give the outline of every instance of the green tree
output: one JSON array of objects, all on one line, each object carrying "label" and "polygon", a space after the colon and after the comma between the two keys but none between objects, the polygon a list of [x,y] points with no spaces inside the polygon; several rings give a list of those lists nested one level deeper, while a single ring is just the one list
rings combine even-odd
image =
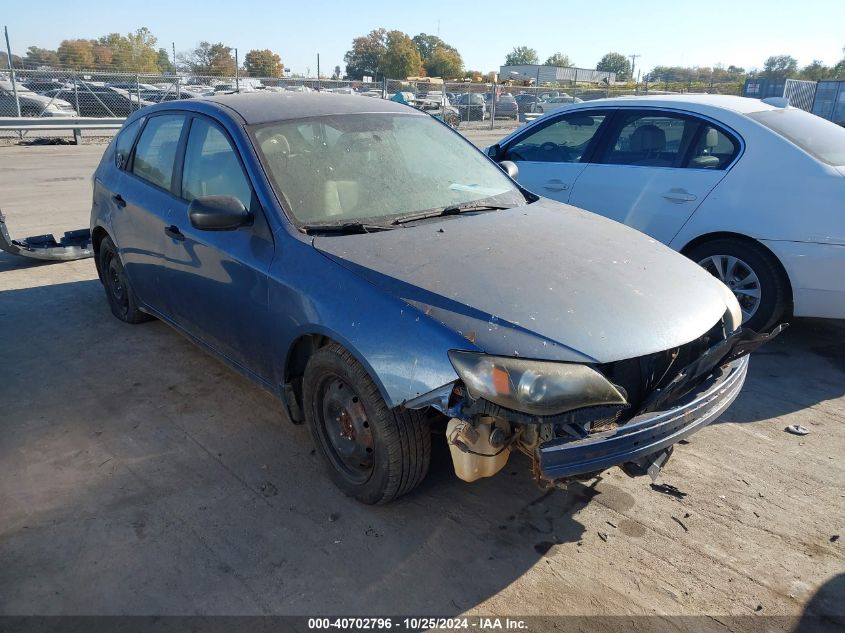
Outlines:
[{"label": "green tree", "polygon": [[779,55],[775,56],[770,56],[764,63],[763,76],[770,79],[781,79],[791,77],[796,75],[798,70],[798,62],[794,57],[787,55]]},{"label": "green tree", "polygon": [[596,66],[596,70],[615,73],[617,80],[624,81],[629,79],[631,75],[631,64],[627,57],[617,52],[610,52],[605,54]]},{"label": "green tree", "polygon": [[347,74],[350,78],[359,79],[366,75],[375,77],[384,72],[380,69],[387,50],[387,32],[384,28],[375,29],[365,36],[354,38],[352,44],[352,48],[345,54],[344,59]]},{"label": "green tree", "polygon": [[386,48],[382,65],[382,72],[386,77],[401,78],[418,75],[421,67],[421,58],[416,46],[411,38],[406,34],[400,31],[395,30],[387,33],[386,40]]},{"label": "green tree", "polygon": [[820,60],[813,60],[810,64],[806,66],[801,70],[800,75],[801,79],[816,81],[827,79],[831,77],[833,72],[833,68],[827,66]]},{"label": "green tree", "polygon": [[164,74],[171,74],[175,73],[175,67],[166,48],[159,48],[157,53],[156,64],[160,72]]},{"label": "green tree", "polygon": [[94,63],[93,46],[91,41],[82,39],[74,39],[72,40],[63,40],[60,44],[57,50],[57,54],[60,64],[67,67],[80,69],[92,67]]},{"label": "green tree", "polygon": [[280,56],[268,49],[259,50],[255,49],[249,51],[244,58],[244,66],[248,74],[253,77],[271,77],[276,78],[281,76],[283,71],[283,65]]},{"label": "green tree", "polygon": [[184,62],[192,74],[203,76],[235,76],[235,62],[232,48],[222,43],[212,44],[206,41],[202,41],[192,50],[182,57]]},{"label": "green tree", "polygon": [[27,50],[24,60],[27,63],[41,65],[55,66],[59,65],[59,59],[56,51],[30,46]]},{"label": "green tree", "polygon": [[548,66],[565,67],[570,67],[574,65],[568,56],[559,52],[557,52],[552,55],[548,57],[544,64],[544,65]]},{"label": "green tree", "polygon": [[539,60],[537,52],[535,49],[524,46],[519,46],[514,48],[512,52],[507,55],[505,61],[505,65],[515,65],[538,64]]},{"label": "green tree", "polygon": [[120,71],[150,73],[159,72],[158,60],[157,41],[148,28],[143,27],[125,35],[117,33],[111,33],[100,38],[92,44],[95,48],[94,61],[96,66],[102,68],[109,68]]},{"label": "green tree", "polygon": [[832,68],[831,73],[831,77],[835,79],[845,79],[845,57]]},{"label": "green tree", "polygon": [[463,76],[463,61],[459,53],[450,47],[442,47],[434,50],[430,57],[422,61],[427,75],[432,77],[457,78]]}]

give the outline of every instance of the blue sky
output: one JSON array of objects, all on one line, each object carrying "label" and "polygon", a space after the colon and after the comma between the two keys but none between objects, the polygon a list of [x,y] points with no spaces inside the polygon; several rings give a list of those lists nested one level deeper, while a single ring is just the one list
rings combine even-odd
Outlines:
[{"label": "blue sky", "polygon": [[126,32],[147,25],[167,49],[175,41],[177,52],[191,48],[200,40],[221,41],[240,50],[241,56],[251,48],[269,48],[279,53],[292,72],[316,72],[316,54],[320,53],[323,73],[340,64],[354,37],[380,26],[413,34],[421,32],[437,34],[460,51],[468,68],[484,71],[496,70],[512,47],[523,44],[537,49],[542,60],[557,50],[569,55],[577,66],[592,67],[607,51],[641,55],[636,64],[646,70],[656,65],[731,65],[761,67],[766,57],[775,54],[792,54],[802,66],[818,58],[831,65],[843,57],[845,38],[845,0],[711,0],[707,2],[606,0],[571,2],[563,0],[501,1],[433,0],[388,2],[373,0],[342,2],[338,0],[282,1],[182,0],[111,3],[94,0],[19,2],[3,0],[15,9],[3,12],[2,18],[9,28],[13,52],[23,54],[29,44],[54,49],[62,39],[78,37],[95,38],[109,32]]}]

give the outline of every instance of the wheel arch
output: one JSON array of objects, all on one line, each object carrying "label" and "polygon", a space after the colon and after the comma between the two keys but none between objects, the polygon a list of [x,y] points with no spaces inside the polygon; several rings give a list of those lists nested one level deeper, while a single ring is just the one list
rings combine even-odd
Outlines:
[{"label": "wheel arch", "polygon": [[107,237],[112,238],[104,227],[97,224],[92,231],[91,238],[91,243],[94,254],[94,260],[96,269],[101,282],[103,279],[102,272],[100,266],[100,247],[103,240]]},{"label": "wheel arch", "polygon": [[761,241],[743,234],[729,231],[717,231],[698,235],[678,250],[687,257],[690,251],[700,245],[718,239],[735,239],[750,244],[759,249],[767,255],[774,264],[776,269],[784,282],[788,295],[787,299],[789,306],[792,306],[793,300],[793,296],[792,281],[786,269],[775,253]]}]

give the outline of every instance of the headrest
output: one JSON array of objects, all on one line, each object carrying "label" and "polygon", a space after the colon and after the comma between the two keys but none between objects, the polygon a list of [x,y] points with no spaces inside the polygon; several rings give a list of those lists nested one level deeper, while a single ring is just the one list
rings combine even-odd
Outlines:
[{"label": "headrest", "polygon": [[705,136],[704,145],[705,147],[710,149],[715,148],[718,144],[718,134],[717,130],[711,127],[707,131]]},{"label": "headrest", "polygon": [[645,152],[662,151],[666,145],[666,136],[663,130],[654,125],[649,124],[638,127],[633,133],[630,140],[632,152]]},{"label": "headrest", "polygon": [[283,134],[278,133],[269,137],[261,142],[261,150],[267,155],[290,154],[290,145],[287,139]]}]

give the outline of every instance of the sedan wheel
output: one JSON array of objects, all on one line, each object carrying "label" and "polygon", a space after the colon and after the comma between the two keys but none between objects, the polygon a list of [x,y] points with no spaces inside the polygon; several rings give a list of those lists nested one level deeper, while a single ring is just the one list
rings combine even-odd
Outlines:
[{"label": "sedan wheel", "polygon": [[116,247],[110,238],[106,236],[100,244],[99,249],[99,269],[109,305],[114,316],[127,323],[135,324],[150,320],[152,317],[146,314],[139,309],[137,300],[127,277]]},{"label": "sedan wheel", "polygon": [[759,278],[750,266],[739,258],[727,255],[714,255],[697,262],[703,267],[718,278],[730,288],[736,297],[741,307],[744,322],[750,320],[757,312],[760,305],[761,289]]},{"label": "sedan wheel", "polygon": [[736,238],[718,238],[698,245],[685,251],[686,255],[723,282],[735,295],[742,311],[743,326],[755,331],[765,331],[783,317],[789,302],[789,286],[779,264],[769,250],[751,240]]}]

